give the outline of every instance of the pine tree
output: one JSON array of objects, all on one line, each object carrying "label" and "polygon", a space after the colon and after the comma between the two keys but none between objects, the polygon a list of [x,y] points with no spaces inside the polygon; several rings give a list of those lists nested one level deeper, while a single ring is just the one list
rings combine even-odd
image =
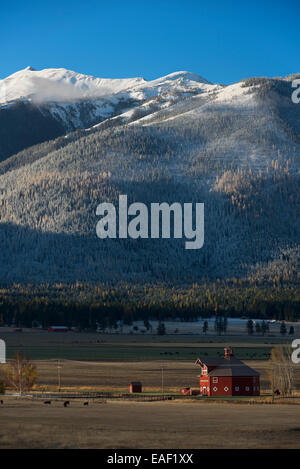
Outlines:
[{"label": "pine tree", "polygon": [[253,322],[250,318],[247,323],[247,330],[249,335],[252,335],[254,330]]},{"label": "pine tree", "polygon": [[287,330],[285,322],[283,321],[281,324],[280,328],[280,332],[283,336],[284,335],[287,333]]},{"label": "pine tree", "polygon": [[263,319],[261,326],[262,335],[264,336],[268,329],[268,325]]},{"label": "pine tree", "polygon": [[158,326],[157,329],[157,334],[160,335],[165,335],[166,333],[165,325],[164,323],[160,321]]}]

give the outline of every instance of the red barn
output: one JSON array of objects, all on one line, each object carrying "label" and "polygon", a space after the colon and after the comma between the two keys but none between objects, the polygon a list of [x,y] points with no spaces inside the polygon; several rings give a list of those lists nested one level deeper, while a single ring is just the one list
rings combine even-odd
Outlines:
[{"label": "red barn", "polygon": [[197,359],[196,364],[200,366],[201,372],[200,377],[200,394],[210,396],[256,396],[260,395],[260,382],[259,373],[245,364],[241,361],[234,357],[232,349],[226,346],[224,358],[206,359]]}]

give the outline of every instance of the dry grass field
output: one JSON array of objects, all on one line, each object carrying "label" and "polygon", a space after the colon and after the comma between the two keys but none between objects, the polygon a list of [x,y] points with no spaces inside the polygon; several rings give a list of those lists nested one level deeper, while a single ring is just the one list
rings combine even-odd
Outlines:
[{"label": "dry grass field", "polygon": [[[6,340],[9,360],[17,349],[26,354],[36,363],[38,379],[35,390],[49,392],[58,390],[58,363],[60,367],[61,391],[127,391],[130,381],[143,381],[143,391],[153,393],[162,391],[162,368],[164,392],[178,392],[182,386],[198,387],[198,367],[194,364],[197,357],[222,355],[224,345],[232,344],[236,355],[261,373],[262,397],[256,399],[257,404],[241,401],[185,400],[176,400],[160,402],[137,402],[118,400],[89,400],[85,407],[82,399],[71,399],[69,407],[64,408],[62,399],[51,399],[51,405],[44,405],[44,399],[25,397],[20,398],[7,394],[2,397],[4,404],[0,406],[0,448],[187,448],[300,448],[300,404],[299,391],[296,398],[271,404],[257,402],[267,402],[271,397],[266,397],[270,388],[268,373],[270,363],[267,358],[272,347],[283,341],[281,337],[213,336],[193,335],[152,336],[132,335],[117,335],[82,333],[53,334],[42,331],[25,331],[20,334],[1,330],[1,337]],[[295,391],[300,389],[300,367],[295,365]]]},{"label": "dry grass field", "polygon": [[[144,391],[148,392],[160,390],[162,383],[162,367],[163,369],[163,382],[165,391],[178,391],[183,386],[198,387],[199,383],[198,379],[199,371],[193,360],[142,361],[125,363],[123,362],[92,362],[60,360],[61,386],[62,390],[99,390],[107,391],[111,390],[128,391],[128,386],[131,381],[142,381]],[[36,361],[38,377],[37,390],[41,390],[45,391],[52,390],[57,390],[58,380],[57,360],[47,360],[43,361]],[[258,360],[256,361],[244,361],[250,366],[254,368],[261,373],[261,387],[263,392],[267,392],[270,387],[268,376],[268,369],[270,365],[268,361]],[[300,370],[295,366],[295,389],[300,388]]]},{"label": "dry grass field", "polygon": [[[56,390],[58,382],[58,358],[61,366],[61,384],[63,389],[112,390],[127,391],[130,381],[142,381],[145,392],[161,389],[163,367],[165,390],[177,391],[184,386],[198,387],[198,367],[194,365],[196,357],[223,356],[224,346],[231,344],[237,357],[241,359],[261,373],[261,388],[266,391],[270,388],[267,370],[269,366],[268,359],[271,348],[284,340],[290,342],[290,339],[271,335],[250,337],[246,335],[232,336],[180,335],[173,334],[164,336],[135,334],[108,334],[86,333],[50,333],[46,331],[32,330],[16,333],[1,327],[1,337],[6,341],[8,358],[12,358],[17,349],[36,362],[38,374],[38,390]],[[300,374],[297,366],[295,387],[300,389]]]},{"label": "dry grass field", "polygon": [[147,402],[109,401],[105,404],[95,401],[90,401],[88,406],[84,406],[81,400],[71,401],[70,407],[64,408],[61,400],[52,401],[51,405],[44,405],[42,400],[19,399],[6,397],[0,409],[0,448],[151,448],[300,448],[300,406],[292,405],[256,405],[222,404],[186,401]]}]

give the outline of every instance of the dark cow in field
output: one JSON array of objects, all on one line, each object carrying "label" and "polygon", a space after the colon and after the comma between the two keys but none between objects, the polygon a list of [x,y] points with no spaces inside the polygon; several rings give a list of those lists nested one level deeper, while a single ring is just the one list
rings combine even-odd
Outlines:
[{"label": "dark cow in field", "polygon": [[49,401],[44,401],[44,404],[46,404],[50,405],[51,403],[50,399]]},{"label": "dark cow in field", "polygon": [[281,394],[279,389],[276,389],[274,392],[275,395],[279,396]]},{"label": "dark cow in field", "polygon": [[70,401],[65,401],[64,403],[64,407],[68,407],[66,406],[70,405]]},{"label": "dark cow in field", "polygon": [[83,402],[85,403],[82,405],[87,406],[89,405],[89,402]]}]

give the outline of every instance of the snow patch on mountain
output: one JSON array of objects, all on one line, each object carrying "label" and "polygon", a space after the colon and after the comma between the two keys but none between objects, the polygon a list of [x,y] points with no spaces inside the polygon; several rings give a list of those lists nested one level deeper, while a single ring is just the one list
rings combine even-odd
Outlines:
[{"label": "snow patch on mountain", "polygon": [[38,72],[31,67],[27,67],[26,69],[19,71],[0,81],[0,95],[1,99],[0,103],[3,104],[20,99],[30,100],[37,103],[52,102],[63,102],[84,99],[92,99],[115,94],[138,85],[144,83],[144,78],[114,79],[97,78],[67,70],[63,68],[57,69],[45,69]]},{"label": "snow patch on mountain", "polygon": [[192,90],[195,91],[206,91],[208,87],[214,86],[202,77],[186,71],[176,72],[152,81],[147,81],[142,77],[119,79],[113,79],[99,78],[74,72],[63,68],[56,69],[52,68],[38,71],[31,67],[28,67],[23,70],[19,71],[0,81],[0,104],[7,104],[21,99],[31,101],[35,103],[60,102],[66,102],[87,99],[95,99],[112,96],[120,93],[124,96],[129,96],[136,99],[145,99],[165,93],[183,92]]}]

